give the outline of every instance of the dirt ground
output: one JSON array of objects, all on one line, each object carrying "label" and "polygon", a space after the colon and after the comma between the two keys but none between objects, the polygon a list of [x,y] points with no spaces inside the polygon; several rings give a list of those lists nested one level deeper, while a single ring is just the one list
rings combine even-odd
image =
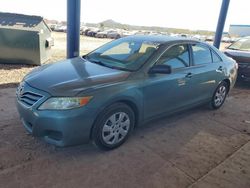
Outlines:
[{"label": "dirt ground", "polygon": [[84,187],[88,188],[95,187],[119,188],[138,187],[149,187],[184,188],[188,187],[215,188],[250,188],[250,86],[243,84],[233,89],[225,104],[220,110],[212,111],[202,107],[149,123],[136,129],[128,141],[121,148],[108,152],[101,151],[89,144],[65,148],[57,148],[27,134],[20,121],[15,106],[15,88],[6,88],[0,90],[0,182],[0,187],[14,188],[19,187],[31,188],[36,187]]},{"label": "dirt ground", "polygon": [[[33,67],[12,67],[0,66],[0,80],[2,85],[0,91],[0,188],[14,188],[21,187],[28,188],[41,187],[75,188],[79,187],[88,188],[96,187],[109,188],[138,188],[164,188],[250,188],[250,83],[238,83],[231,92],[224,105],[220,110],[212,111],[205,107],[201,107],[154,121],[136,129],[127,142],[118,149],[108,152],[100,151],[90,144],[64,148],[57,148],[27,134],[20,121],[15,106],[15,88],[11,87],[17,83],[25,73]],[[106,40],[81,37],[85,44],[80,48],[83,54],[107,41]],[[63,38],[55,42],[57,51],[53,56],[53,61],[65,58],[64,41],[64,34],[55,34]],[[17,71],[19,76],[13,78],[13,71]],[[87,40],[94,40],[93,44],[88,44]],[[3,75],[8,77],[3,82]]]}]

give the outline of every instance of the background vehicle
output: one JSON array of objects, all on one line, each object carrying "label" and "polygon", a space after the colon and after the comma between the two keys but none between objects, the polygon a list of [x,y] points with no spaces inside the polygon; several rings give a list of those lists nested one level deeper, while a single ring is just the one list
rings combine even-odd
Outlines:
[{"label": "background vehicle", "polygon": [[116,39],[121,38],[122,35],[123,34],[117,31],[109,31],[111,32],[107,32],[107,38]]},{"label": "background vehicle", "polygon": [[99,32],[96,34],[97,39],[98,38],[107,38],[109,33],[116,32],[115,30],[107,30]]},{"label": "background vehicle", "polygon": [[67,26],[65,26],[57,25],[54,29],[54,31],[59,32],[67,32]]},{"label": "background vehicle", "polygon": [[82,29],[81,30],[81,34],[87,36],[91,36],[94,35],[90,33],[95,32],[101,31],[97,28],[93,27],[86,27]]},{"label": "background vehicle", "polygon": [[246,37],[241,39],[240,39],[228,47],[227,48],[224,53],[228,56],[236,60],[239,66],[238,75],[239,79],[246,80],[250,81],[250,37]]},{"label": "background vehicle", "polygon": [[57,26],[57,24],[48,24],[48,25],[53,32]]},{"label": "background vehicle", "polygon": [[234,86],[237,73],[237,69],[235,61],[229,58],[215,48],[204,43],[188,39],[162,36],[140,36],[136,35],[115,40],[82,57],[74,58],[58,63],[43,66],[28,74],[17,90],[17,107],[25,128],[35,136],[43,137],[48,142],[60,146],[72,145],[87,142],[90,138],[99,147],[105,149],[114,149],[126,141],[134,127],[152,119],[203,104],[208,103],[212,109],[217,109],[222,106],[230,89]]},{"label": "background vehicle", "polygon": [[101,31],[100,29],[92,29],[94,30],[89,30],[86,34],[86,36],[95,37],[97,33]]},{"label": "background vehicle", "polygon": [[209,41],[210,42],[214,41],[214,36],[207,36],[205,40],[205,41]]},{"label": "background vehicle", "polygon": [[81,26],[80,29],[80,33],[81,35],[85,35],[85,31],[89,29],[89,28],[85,26]]},{"label": "background vehicle", "polygon": [[226,43],[230,43],[231,42],[231,38],[229,37],[223,36],[225,37],[222,37],[221,41]]}]

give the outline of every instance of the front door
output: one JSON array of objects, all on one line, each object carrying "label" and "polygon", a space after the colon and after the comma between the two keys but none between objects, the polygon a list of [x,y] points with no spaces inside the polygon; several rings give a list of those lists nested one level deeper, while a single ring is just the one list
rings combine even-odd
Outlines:
[{"label": "front door", "polygon": [[190,96],[192,92],[190,85],[191,80],[188,74],[190,67],[190,54],[189,50],[188,45],[184,44],[179,44],[173,46],[166,50],[156,63],[157,64],[163,64],[171,66],[172,70],[172,74],[148,74],[145,80],[144,93],[144,115],[145,119],[149,119],[155,116],[169,113],[176,111],[184,107],[189,104]]}]

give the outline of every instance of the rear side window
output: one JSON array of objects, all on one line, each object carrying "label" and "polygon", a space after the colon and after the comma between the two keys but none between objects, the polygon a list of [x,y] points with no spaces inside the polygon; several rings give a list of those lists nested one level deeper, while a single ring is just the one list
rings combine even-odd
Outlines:
[{"label": "rear side window", "polygon": [[203,64],[212,63],[212,58],[211,53],[209,48],[203,45],[197,44],[192,44],[192,48],[193,54],[194,65],[199,65]]},{"label": "rear side window", "polygon": [[218,56],[220,55],[218,55],[212,50],[211,49],[212,54],[213,62],[217,63],[222,61],[222,59]]},{"label": "rear side window", "polygon": [[181,45],[176,45],[171,47],[165,52],[163,54],[158,61],[157,64],[163,64],[171,66],[172,70],[173,69],[183,68],[189,66],[189,54],[188,45],[184,44],[179,44]]}]

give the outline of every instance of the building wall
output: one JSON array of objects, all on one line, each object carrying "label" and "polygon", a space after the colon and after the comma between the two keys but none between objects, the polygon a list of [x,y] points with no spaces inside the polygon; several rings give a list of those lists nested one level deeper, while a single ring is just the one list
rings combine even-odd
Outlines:
[{"label": "building wall", "polygon": [[250,36],[250,25],[230,25],[229,32],[230,35],[233,36],[238,36],[242,37],[246,36]]}]

